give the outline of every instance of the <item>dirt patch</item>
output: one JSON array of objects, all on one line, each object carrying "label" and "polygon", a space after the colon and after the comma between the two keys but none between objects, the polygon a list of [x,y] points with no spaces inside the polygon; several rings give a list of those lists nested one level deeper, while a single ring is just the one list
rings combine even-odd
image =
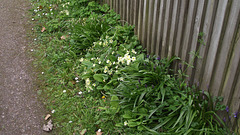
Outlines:
[{"label": "dirt patch", "polygon": [[0,118],[0,135],[41,135],[46,134],[42,130],[44,119],[44,109],[43,105],[37,98],[37,93],[34,87],[34,77],[30,58],[26,55],[26,51],[30,51],[27,48],[27,41],[26,32],[27,18],[26,16],[28,8],[30,4],[28,0],[1,0],[0,5]]}]

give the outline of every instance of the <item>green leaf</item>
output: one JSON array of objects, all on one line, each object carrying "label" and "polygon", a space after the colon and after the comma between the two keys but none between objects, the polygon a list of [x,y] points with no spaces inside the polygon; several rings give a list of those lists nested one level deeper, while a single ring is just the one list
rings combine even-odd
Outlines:
[{"label": "green leaf", "polygon": [[111,107],[113,107],[118,108],[119,106],[119,98],[116,96],[112,96],[111,98],[110,105],[111,103]]},{"label": "green leaf", "polygon": [[129,127],[135,127],[141,124],[140,122],[135,122],[129,121],[128,124]]},{"label": "green leaf", "polygon": [[83,61],[82,64],[87,66],[89,68],[93,66],[93,65],[94,64],[89,61]]},{"label": "green leaf", "polygon": [[108,76],[109,75],[103,74],[94,74],[93,77],[96,81],[101,82],[103,82],[103,80],[107,80]]}]

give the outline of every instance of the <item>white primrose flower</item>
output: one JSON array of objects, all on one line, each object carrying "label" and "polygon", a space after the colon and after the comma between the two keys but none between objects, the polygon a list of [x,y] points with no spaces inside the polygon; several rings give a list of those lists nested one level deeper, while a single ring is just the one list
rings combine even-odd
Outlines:
[{"label": "white primrose flower", "polygon": [[124,59],[126,59],[126,60],[130,59],[130,55],[128,53],[124,55]]},{"label": "white primrose flower", "polygon": [[128,122],[126,120],[124,123],[124,126],[127,126],[128,124]]},{"label": "white primrose flower", "polygon": [[130,65],[131,60],[127,60],[127,65]]},{"label": "white primrose flower", "polygon": [[104,73],[107,73],[108,72],[108,68],[109,67],[105,66],[104,71]]},{"label": "white primrose flower", "polygon": [[136,54],[137,52],[133,49],[132,48],[132,53]]},{"label": "white primrose flower", "polygon": [[112,38],[109,42],[109,43],[113,43],[113,42]]},{"label": "white primrose flower", "polygon": [[81,57],[80,62],[83,62],[84,60],[84,58],[82,58]]},{"label": "white primrose flower", "polygon": [[51,113],[55,113],[55,110],[52,110]]},{"label": "white primrose flower", "polygon": [[107,60],[106,63],[109,63],[110,61],[111,60]]},{"label": "white primrose flower", "polygon": [[97,85],[95,83],[91,84],[95,87]]},{"label": "white primrose flower", "polygon": [[136,59],[136,57],[132,57],[132,59],[130,60],[135,61]]},{"label": "white primrose flower", "polygon": [[121,77],[117,79],[120,81],[124,81],[123,77]]},{"label": "white primrose flower", "polygon": [[119,63],[122,59],[122,57],[118,57],[118,61]]},{"label": "white primrose flower", "polygon": [[65,10],[66,15],[69,15],[69,11],[67,10]]},{"label": "white primrose flower", "polygon": [[93,67],[95,67],[95,64],[93,64]]},{"label": "white primrose flower", "polygon": [[108,73],[110,75],[112,75],[112,70],[109,70]]}]

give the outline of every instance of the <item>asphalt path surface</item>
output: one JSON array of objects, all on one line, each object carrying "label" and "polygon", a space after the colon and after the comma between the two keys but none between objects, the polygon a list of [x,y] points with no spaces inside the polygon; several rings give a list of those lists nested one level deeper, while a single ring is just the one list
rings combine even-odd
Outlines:
[{"label": "asphalt path surface", "polygon": [[27,55],[28,47],[28,42],[27,33],[28,29],[31,29],[27,22],[28,21],[27,14],[30,4],[28,0],[1,0],[0,3],[0,135],[41,135],[45,134],[42,128],[44,121],[44,109],[43,105],[37,98],[37,93],[34,84],[35,75],[34,75],[32,66],[31,65],[31,58]]}]

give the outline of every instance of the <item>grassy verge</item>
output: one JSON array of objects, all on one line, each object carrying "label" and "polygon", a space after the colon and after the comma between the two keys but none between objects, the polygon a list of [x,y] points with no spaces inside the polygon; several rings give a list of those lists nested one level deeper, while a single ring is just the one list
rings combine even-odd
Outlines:
[{"label": "grassy verge", "polygon": [[[42,72],[38,79],[41,81],[41,88],[38,92],[43,98],[48,110],[52,113],[54,126],[57,134],[83,134],[90,135],[98,133],[101,134],[168,134],[225,134],[230,132],[225,127],[225,123],[220,119],[216,113],[217,110],[223,110],[226,108],[219,104],[221,98],[212,99],[207,92],[199,90],[197,86],[188,86],[180,76],[172,74],[170,67],[171,63],[179,58],[175,57],[171,58],[162,58],[155,56],[146,55],[133,31],[133,27],[128,25],[122,26],[119,21],[120,17],[106,5],[102,6],[95,2],[90,0],[32,0],[32,21],[35,26],[32,30],[34,38],[32,43],[33,53],[36,57],[35,63]],[[180,66],[178,70],[182,70]]]}]

